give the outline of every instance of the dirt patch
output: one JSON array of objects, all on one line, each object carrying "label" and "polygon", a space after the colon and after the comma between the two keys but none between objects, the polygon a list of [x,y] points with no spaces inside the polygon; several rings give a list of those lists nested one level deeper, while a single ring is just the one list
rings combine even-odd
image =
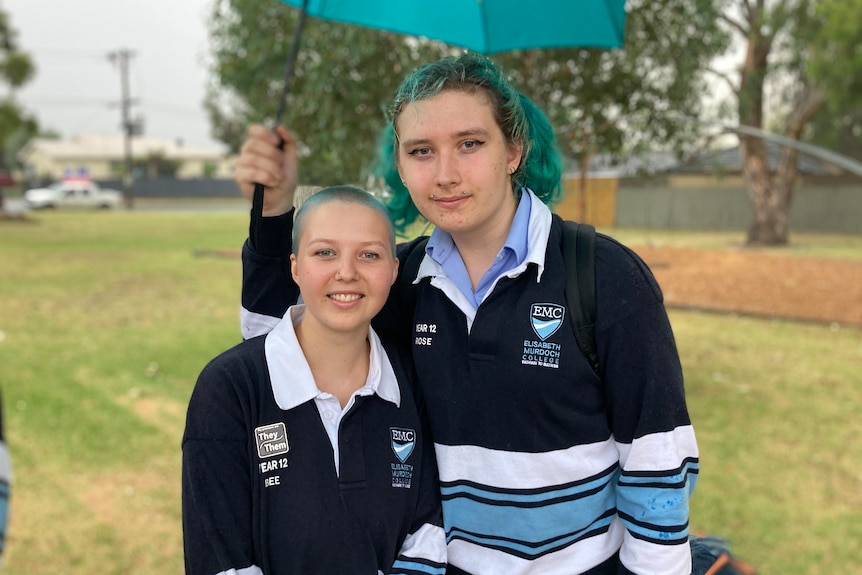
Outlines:
[{"label": "dirt patch", "polygon": [[862,260],[832,259],[802,256],[769,254],[746,249],[708,250],[688,248],[631,246],[650,267],[662,287],[668,307],[675,307],[736,312],[746,314],[862,326]]},{"label": "dirt patch", "polygon": [[[830,323],[862,326],[862,260],[836,259],[765,253],[743,248],[721,250],[631,245],[650,267],[662,287],[667,307],[698,309]],[[196,257],[219,257],[240,258],[240,250],[195,250]]]}]

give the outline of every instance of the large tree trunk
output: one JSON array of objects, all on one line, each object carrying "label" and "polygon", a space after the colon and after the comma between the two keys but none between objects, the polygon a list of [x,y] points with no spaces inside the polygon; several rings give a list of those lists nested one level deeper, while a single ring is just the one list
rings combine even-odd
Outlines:
[{"label": "large tree trunk", "polygon": [[[752,137],[740,137],[740,145],[743,161],[743,172],[753,210],[753,219],[748,232],[747,245],[785,245],[789,243],[789,220],[793,193],[798,176],[797,164],[799,153],[795,148],[783,147],[774,177],[770,176],[766,153],[766,147],[761,139]],[[806,88],[802,93],[794,108],[787,118],[786,133],[787,137],[798,140],[804,128],[810,121],[812,117],[825,103],[823,95],[815,88]]]},{"label": "large tree trunk", "polygon": [[[784,200],[776,190],[770,173],[765,142],[757,136],[739,135],[743,177],[752,208],[753,216],[748,232],[747,245],[778,245],[787,243],[788,213],[782,210]],[[762,3],[750,4],[745,16],[747,21],[747,43],[746,58],[741,71],[740,86],[738,92],[738,111],[740,124],[762,129],[764,120],[764,85],[773,38],[762,29],[758,23],[764,7]]]},{"label": "large tree trunk", "polygon": [[777,186],[777,182],[770,176],[765,143],[759,138],[750,136],[740,137],[740,151],[742,156],[743,174],[753,213],[753,217],[748,232],[747,245],[785,245],[788,241],[789,219],[789,195]]},{"label": "large tree trunk", "polygon": [[[786,245],[789,240],[789,222],[792,194],[797,178],[798,153],[794,148],[784,147],[775,174],[771,174],[767,158],[767,149],[763,140],[754,136],[740,135],[740,151],[742,159],[742,170],[753,212],[753,218],[748,231],[747,245]],[[765,0],[742,2],[745,24],[739,23],[735,26],[747,37],[746,59],[741,69],[740,85],[738,91],[738,110],[740,124],[762,130],[764,121],[764,85],[769,65],[768,60],[774,40],[773,32],[760,21],[766,9]],[[801,92],[794,108],[786,121],[786,135],[790,138],[799,140],[805,126],[816,111],[824,105],[824,98],[818,91],[805,84],[805,78],[803,74]]]}]

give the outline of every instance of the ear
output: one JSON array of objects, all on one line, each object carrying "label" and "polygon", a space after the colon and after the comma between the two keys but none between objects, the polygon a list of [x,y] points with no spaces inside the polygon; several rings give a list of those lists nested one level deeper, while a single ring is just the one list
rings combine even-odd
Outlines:
[{"label": "ear", "polygon": [[508,171],[510,175],[519,167],[522,157],[524,145],[523,140],[509,145],[509,149],[507,165]]},{"label": "ear", "polygon": [[298,284],[297,260],[295,255],[291,253],[290,258],[290,262],[291,276],[294,282]]},{"label": "ear", "polygon": [[399,259],[396,257],[394,260],[392,279],[390,283],[390,286],[394,285],[397,279],[397,277],[399,266]]}]

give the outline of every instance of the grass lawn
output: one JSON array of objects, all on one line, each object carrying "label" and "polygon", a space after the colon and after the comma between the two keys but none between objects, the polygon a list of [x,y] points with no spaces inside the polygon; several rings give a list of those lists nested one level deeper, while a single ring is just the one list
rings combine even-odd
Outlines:
[{"label": "grass lawn", "polygon": [[[247,231],[247,212],[178,213],[140,212],[34,214],[29,222],[0,222],[0,373],[7,440],[12,453],[14,476],[4,573],[16,575],[179,573],[183,572],[180,501],[180,443],[188,398],[198,373],[209,359],[240,340],[238,316],[241,269],[237,258],[195,256],[196,251],[239,248]],[[693,502],[692,529],[731,538],[734,550],[765,574],[862,573],[862,417],[862,332],[853,329],[672,310],[671,315],[685,371],[689,405],[701,448],[701,472]],[[860,252],[861,238],[808,235],[788,252],[843,257]],[[732,235],[649,232],[652,240],[722,248]],[[613,231],[626,242],[642,232]]]}]

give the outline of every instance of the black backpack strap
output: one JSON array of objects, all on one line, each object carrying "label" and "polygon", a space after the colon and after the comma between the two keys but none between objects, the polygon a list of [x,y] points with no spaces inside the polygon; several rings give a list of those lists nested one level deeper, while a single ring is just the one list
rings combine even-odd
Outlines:
[{"label": "black backpack strap", "polygon": [[566,298],[574,334],[579,347],[595,372],[600,375],[595,335],[596,310],[595,271],[595,228],[588,224],[579,223],[563,220],[562,253],[566,266],[567,275]]},{"label": "black backpack strap", "polygon": [[417,286],[411,285],[418,273],[419,268],[425,255],[425,248],[429,237],[425,237],[417,243],[408,255],[403,264],[398,282],[399,300],[408,317],[412,318],[413,310],[415,309],[418,297],[418,293]]}]

